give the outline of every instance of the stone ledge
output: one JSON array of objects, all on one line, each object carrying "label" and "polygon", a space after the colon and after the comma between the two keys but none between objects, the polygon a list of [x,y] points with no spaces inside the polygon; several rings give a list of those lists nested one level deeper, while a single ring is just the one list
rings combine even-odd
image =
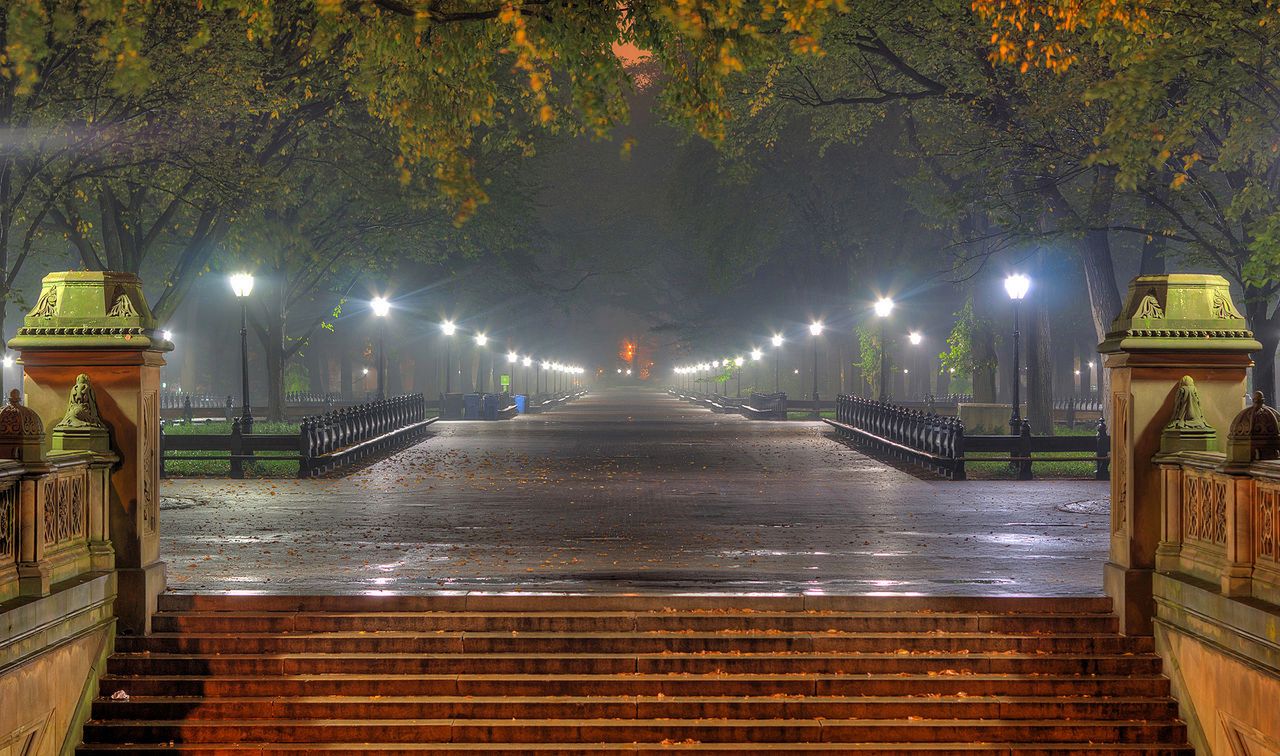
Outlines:
[{"label": "stone ledge", "polygon": [[1154,575],[1153,592],[1157,607],[1157,621],[1173,631],[1183,632],[1272,677],[1280,678],[1280,608],[1257,599],[1225,596],[1212,584],[1181,573],[1158,572]]},{"label": "stone ledge", "polygon": [[114,604],[117,588],[117,581],[115,572],[92,573],[55,585],[51,595],[37,598],[23,598],[0,604],[0,673],[26,662],[35,656],[114,620]]}]

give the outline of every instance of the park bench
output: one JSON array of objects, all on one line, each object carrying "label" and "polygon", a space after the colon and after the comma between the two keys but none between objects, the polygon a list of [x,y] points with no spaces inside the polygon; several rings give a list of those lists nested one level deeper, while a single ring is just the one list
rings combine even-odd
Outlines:
[{"label": "park bench", "polygon": [[781,392],[777,393],[753,393],[740,406],[741,413],[749,419],[764,420],[787,420],[787,395]]}]

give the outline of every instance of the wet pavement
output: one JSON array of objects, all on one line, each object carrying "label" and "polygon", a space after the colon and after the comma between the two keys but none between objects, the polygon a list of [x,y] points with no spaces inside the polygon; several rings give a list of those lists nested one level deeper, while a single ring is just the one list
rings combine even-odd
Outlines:
[{"label": "wet pavement", "polygon": [[601,391],[547,414],[491,423],[436,423],[434,437],[341,480],[171,480],[163,484],[162,547],[172,590],[320,593],[478,591],[768,593],[912,593],[938,595],[1097,595],[1107,548],[1107,483],[1088,481],[948,481],[920,477],[865,456],[838,442],[821,423],[753,421],[710,413],[654,391],[618,389]]}]

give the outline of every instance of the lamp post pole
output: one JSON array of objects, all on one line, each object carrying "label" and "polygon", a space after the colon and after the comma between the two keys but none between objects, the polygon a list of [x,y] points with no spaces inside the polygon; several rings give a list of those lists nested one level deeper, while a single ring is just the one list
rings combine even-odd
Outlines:
[{"label": "lamp post pole", "polygon": [[1019,304],[1026,294],[1030,286],[1030,279],[1023,274],[1011,274],[1005,280],[1004,285],[1007,293],[1013,303],[1013,356],[1012,401],[1010,420],[1010,429],[1011,435],[1020,435],[1022,423],[1020,412],[1020,356],[1019,351],[1020,343]]},{"label": "lamp post pole", "polygon": [[811,415],[812,419],[820,419],[818,384],[818,339],[822,332],[824,326],[819,322],[815,322],[810,325],[810,332],[813,339],[813,372],[812,411]]},{"label": "lamp post pole", "polygon": [[888,322],[887,317],[882,317],[881,320],[880,346],[881,350],[880,369],[880,380],[879,401],[883,402],[887,401],[889,394],[888,390],[889,374],[888,335]]},{"label": "lamp post pole", "polygon": [[248,344],[247,333],[247,294],[240,298],[242,313],[242,319],[240,332],[242,372],[242,432],[248,432],[253,422],[249,394]]},{"label": "lamp post pole", "polygon": [[231,276],[230,283],[234,294],[241,303],[241,327],[240,331],[242,374],[242,400],[243,414],[241,420],[242,432],[247,433],[251,432],[253,421],[249,392],[247,321],[247,300],[252,290],[254,282],[253,276],[248,273],[238,273]]},{"label": "lamp post pole", "polygon": [[1009,424],[1011,435],[1019,435],[1021,427],[1020,406],[1020,344],[1019,299],[1013,299],[1013,367],[1012,390],[1012,406]]},{"label": "lamp post pole", "polygon": [[775,379],[774,394],[780,393],[780,351],[784,340],[782,334],[775,334],[772,339],[772,344],[774,348],[774,355]]},{"label": "lamp post pole", "polygon": [[878,395],[878,401],[883,402],[887,401],[889,394],[888,388],[889,376],[888,331],[888,318],[894,307],[894,301],[888,297],[882,297],[874,304],[874,312],[881,319],[880,338],[880,375]]}]

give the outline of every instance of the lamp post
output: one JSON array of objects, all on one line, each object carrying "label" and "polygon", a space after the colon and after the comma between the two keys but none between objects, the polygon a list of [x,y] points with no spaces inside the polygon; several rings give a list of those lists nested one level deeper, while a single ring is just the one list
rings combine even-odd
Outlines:
[{"label": "lamp post", "polygon": [[[923,341],[923,335],[918,331],[913,331],[908,334],[908,341],[913,346],[920,346]],[[908,381],[904,378],[904,389],[910,397],[911,394],[911,388]],[[926,369],[923,373],[927,384],[929,381],[929,374]],[[914,361],[919,365],[919,356],[917,355]],[[926,386],[926,393],[929,393],[929,386]],[[904,370],[904,375],[907,373]]]},{"label": "lamp post", "polygon": [[881,323],[880,334],[880,376],[878,398],[879,402],[886,402],[888,397],[889,361],[887,336],[888,319],[894,307],[893,299],[886,297],[882,297],[874,304],[874,310]]},{"label": "lamp post", "polygon": [[820,415],[819,410],[818,377],[818,337],[823,333],[823,323],[816,321],[809,325],[809,331],[813,339],[813,383],[812,400],[813,404],[812,413],[812,419],[819,419]]},{"label": "lamp post", "polygon": [[507,354],[508,369],[511,371],[510,380],[510,384],[508,390],[511,395],[515,395],[514,375],[516,371],[516,366],[519,359],[519,355],[516,352],[512,351]]},{"label": "lamp post", "polygon": [[378,334],[377,395],[378,399],[386,399],[386,386],[385,375],[386,371],[385,336],[385,321],[390,309],[390,302],[385,298],[380,296],[374,298],[370,304],[373,313],[378,319]]},{"label": "lamp post", "polygon": [[526,394],[528,394],[527,389],[527,382],[529,369],[532,364],[532,359],[530,356],[526,356],[522,359],[521,363],[524,369],[522,384],[526,390]]},{"label": "lamp post", "polygon": [[249,392],[248,353],[247,326],[247,300],[253,290],[254,280],[252,274],[243,272],[235,274],[230,277],[231,286],[234,294],[241,304],[242,318],[240,333],[241,341],[242,375],[242,403],[243,411],[241,423],[243,432],[250,432],[253,421],[250,404]]},{"label": "lamp post", "polygon": [[483,348],[487,343],[487,336],[483,333],[477,333],[475,337],[475,343],[477,347],[478,359],[477,369],[478,379],[480,384],[479,389],[481,394],[485,393],[488,383],[487,377],[483,369],[484,361],[484,353]]},{"label": "lamp post", "polygon": [[451,366],[451,350],[452,338],[456,331],[456,324],[447,320],[441,323],[441,330],[446,338],[446,361],[445,368],[446,376],[445,395],[451,393],[451,379],[452,375]]},{"label": "lamp post", "polygon": [[1021,430],[1020,402],[1019,303],[1025,296],[1030,286],[1030,280],[1027,276],[1015,273],[1008,276],[1004,282],[1005,289],[1012,302],[1013,308],[1013,370],[1012,403],[1010,422],[1011,435],[1019,435]]},{"label": "lamp post", "polygon": [[760,389],[754,387],[758,384],[759,374],[759,363],[763,356],[763,352],[757,348],[753,348],[750,354],[751,359],[753,363],[753,376],[752,385],[753,391],[757,391]]},{"label": "lamp post", "polygon": [[739,356],[734,358],[734,363],[736,375],[736,382],[735,397],[741,397],[741,374],[745,361],[743,357]]},{"label": "lamp post", "polygon": [[784,337],[780,334],[775,334],[772,338],[772,344],[774,348],[775,361],[775,389],[774,394],[779,393],[780,389],[780,351],[784,341]]}]

